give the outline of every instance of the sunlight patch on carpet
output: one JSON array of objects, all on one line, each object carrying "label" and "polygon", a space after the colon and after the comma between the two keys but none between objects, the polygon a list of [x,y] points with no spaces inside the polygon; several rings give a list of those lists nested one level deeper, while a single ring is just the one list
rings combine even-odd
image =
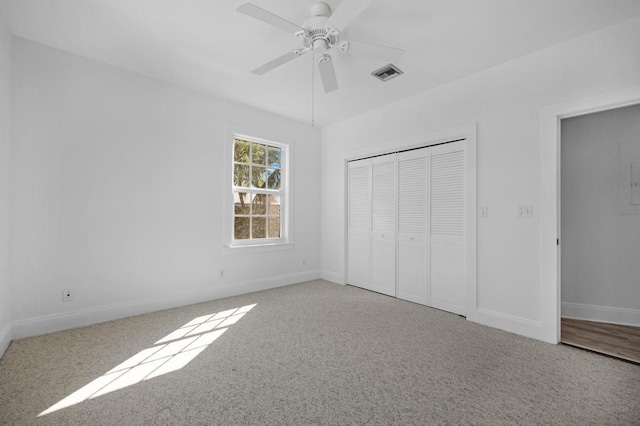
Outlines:
[{"label": "sunlight patch on carpet", "polygon": [[154,346],[141,351],[112,369],[100,377],[66,397],[41,413],[38,417],[69,407],[90,399],[172,372],[179,370],[185,366],[229,329],[227,328],[236,323],[257,304],[245,306],[195,318],[183,326],[157,341]]}]

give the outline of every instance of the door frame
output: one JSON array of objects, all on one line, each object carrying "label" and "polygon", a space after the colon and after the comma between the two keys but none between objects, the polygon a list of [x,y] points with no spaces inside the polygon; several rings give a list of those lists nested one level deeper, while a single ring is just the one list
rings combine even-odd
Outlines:
[{"label": "door frame", "polygon": [[477,181],[477,121],[471,123],[457,127],[436,132],[421,133],[389,142],[366,147],[346,153],[342,156],[344,176],[343,183],[344,205],[343,220],[343,266],[342,283],[347,284],[348,252],[348,163],[353,160],[405,150],[435,145],[465,138],[466,142],[465,150],[466,194],[467,207],[465,214],[465,224],[467,228],[465,247],[465,264],[466,268],[465,291],[466,304],[465,309],[467,319],[477,323]]},{"label": "door frame", "polygon": [[560,329],[561,313],[561,247],[560,236],[561,202],[560,183],[561,121],[564,119],[634,105],[640,103],[640,85],[608,92],[543,108],[541,116],[542,199],[541,268],[542,312],[542,340],[555,344],[560,343],[561,333]]}]

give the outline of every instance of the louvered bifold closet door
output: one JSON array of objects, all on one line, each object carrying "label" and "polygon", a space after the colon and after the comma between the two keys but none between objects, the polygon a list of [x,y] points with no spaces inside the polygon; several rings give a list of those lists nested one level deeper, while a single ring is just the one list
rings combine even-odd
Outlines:
[{"label": "louvered bifold closet door", "polygon": [[396,265],[396,170],[396,153],[372,158],[372,222],[371,245],[371,290],[395,297]]},{"label": "louvered bifold closet door", "polygon": [[348,162],[348,248],[347,283],[367,289],[371,289],[371,214],[372,210],[371,199],[371,166],[373,162],[369,159]]},{"label": "louvered bifold closet door", "polygon": [[430,305],[434,307],[462,315],[465,315],[465,218],[466,210],[465,201],[466,197],[465,188],[465,142],[455,142],[431,148],[430,155],[430,273]]},{"label": "louvered bifold closet door", "polygon": [[428,148],[399,153],[397,166],[398,172],[398,290],[397,297],[414,302],[429,305],[428,242],[428,204],[429,200],[428,183]]}]

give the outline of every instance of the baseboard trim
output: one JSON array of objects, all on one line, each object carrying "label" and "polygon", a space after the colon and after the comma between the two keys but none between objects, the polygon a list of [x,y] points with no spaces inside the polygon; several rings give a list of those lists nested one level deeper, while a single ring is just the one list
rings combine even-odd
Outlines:
[{"label": "baseboard trim", "polygon": [[499,312],[484,308],[478,308],[474,316],[478,323],[535,339],[544,341],[542,323],[538,321]]},{"label": "baseboard trim", "polygon": [[632,309],[601,306],[566,302],[562,302],[561,307],[561,317],[578,319],[590,321],[611,323],[623,325],[637,326],[640,327],[640,310]]},{"label": "baseboard trim", "polygon": [[0,358],[2,358],[13,338],[12,333],[12,323],[8,323],[0,332]]},{"label": "baseboard trim", "polygon": [[320,269],[262,279],[234,283],[209,289],[152,298],[96,307],[69,312],[30,318],[11,322],[12,338],[21,338],[60,331],[157,311],[234,296],[320,279]]},{"label": "baseboard trim", "polygon": [[333,271],[330,271],[323,269],[321,271],[321,279],[334,283],[345,285],[346,283],[344,279],[343,275]]}]

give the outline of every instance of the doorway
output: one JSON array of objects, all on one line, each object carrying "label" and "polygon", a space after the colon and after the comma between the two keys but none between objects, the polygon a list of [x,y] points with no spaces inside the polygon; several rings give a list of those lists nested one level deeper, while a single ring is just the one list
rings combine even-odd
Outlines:
[{"label": "doorway", "polygon": [[562,284],[560,295],[561,332],[560,342],[640,363],[640,104],[566,118],[561,121],[560,168],[560,224],[561,257],[560,280]]}]

